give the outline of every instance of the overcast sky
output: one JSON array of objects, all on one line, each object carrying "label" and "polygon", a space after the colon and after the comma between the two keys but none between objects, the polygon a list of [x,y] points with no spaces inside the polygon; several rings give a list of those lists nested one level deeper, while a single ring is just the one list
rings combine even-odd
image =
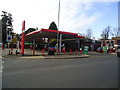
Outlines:
[{"label": "overcast sky", "polygon": [[[86,33],[87,28],[91,28],[93,32],[93,37],[99,38],[102,31],[105,27],[109,26],[113,27],[117,27],[118,25],[118,1],[120,0],[61,0],[60,17],[60,25],[59,29],[60,31],[64,31],[78,33]],[[1,0],[0,3],[1,3],[0,8],[0,14],[2,14],[1,11],[6,11],[12,14],[13,20],[14,20],[13,23],[14,32],[19,33],[21,33],[22,25],[22,21],[25,20],[26,22],[26,30],[29,28],[34,28],[38,27],[39,31],[42,28],[48,29],[49,26],[52,21],[55,21],[56,24],[58,24],[58,6],[59,0]]]}]

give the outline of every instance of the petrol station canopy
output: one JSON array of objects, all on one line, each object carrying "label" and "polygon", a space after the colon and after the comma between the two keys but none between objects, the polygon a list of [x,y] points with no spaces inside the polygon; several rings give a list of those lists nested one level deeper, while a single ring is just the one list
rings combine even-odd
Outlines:
[{"label": "petrol station canopy", "polygon": [[[60,38],[60,34],[62,34],[62,39],[78,39],[85,38],[85,36],[78,36],[78,34],[76,33],[67,32],[54,30],[46,29],[42,29],[38,31],[34,31],[30,33],[25,35],[25,42],[33,42],[34,39],[36,43],[38,43],[42,42],[42,38],[56,39],[57,39],[57,34]],[[59,39],[59,38],[58,37],[58,39]]]}]

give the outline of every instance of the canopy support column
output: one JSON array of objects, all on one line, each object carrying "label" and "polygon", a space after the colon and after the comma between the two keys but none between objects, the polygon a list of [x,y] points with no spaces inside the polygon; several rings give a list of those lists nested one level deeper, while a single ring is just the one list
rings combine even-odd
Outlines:
[{"label": "canopy support column", "polygon": [[59,49],[60,53],[61,52],[61,48],[62,40],[62,34],[60,34],[60,38]]}]

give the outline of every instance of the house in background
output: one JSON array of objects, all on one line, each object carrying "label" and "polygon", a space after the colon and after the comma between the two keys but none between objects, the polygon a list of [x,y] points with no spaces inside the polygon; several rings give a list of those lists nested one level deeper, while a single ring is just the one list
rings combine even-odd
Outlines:
[{"label": "house in background", "polygon": [[115,48],[116,51],[119,47],[120,49],[120,37],[112,37],[112,39],[107,40],[101,39],[101,47],[105,46],[109,48]]},{"label": "house in background", "polygon": [[120,48],[120,37],[112,37],[112,40],[114,40],[114,46],[116,50],[119,48]]},{"label": "house in background", "polygon": [[95,50],[99,47],[101,47],[101,43],[103,43],[99,40],[92,40],[91,50],[93,51],[97,51]]},{"label": "house in background", "polygon": [[109,47],[114,47],[115,41],[116,40],[108,39],[110,40],[105,40],[101,39],[101,43],[102,41],[101,46],[102,47],[104,46]]}]

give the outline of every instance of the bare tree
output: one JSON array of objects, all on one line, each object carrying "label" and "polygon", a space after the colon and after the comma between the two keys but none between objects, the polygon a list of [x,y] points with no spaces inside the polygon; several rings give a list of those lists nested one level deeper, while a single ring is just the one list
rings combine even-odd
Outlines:
[{"label": "bare tree", "polygon": [[6,39],[7,41],[7,37],[8,33],[10,36],[13,31],[13,27],[12,22],[13,22],[12,15],[11,14],[6,12],[7,11],[2,11],[3,14],[1,15],[2,19],[1,18],[2,22],[2,40],[3,44],[6,44],[7,43]]},{"label": "bare tree", "polygon": [[116,28],[113,28],[111,34],[113,37],[117,37],[120,36],[120,27]]},{"label": "bare tree", "polygon": [[103,30],[101,35],[102,39],[108,40],[110,35],[111,29],[111,27],[109,26]]},{"label": "bare tree", "polygon": [[92,35],[92,31],[90,27],[87,31],[86,37],[91,39]]}]

